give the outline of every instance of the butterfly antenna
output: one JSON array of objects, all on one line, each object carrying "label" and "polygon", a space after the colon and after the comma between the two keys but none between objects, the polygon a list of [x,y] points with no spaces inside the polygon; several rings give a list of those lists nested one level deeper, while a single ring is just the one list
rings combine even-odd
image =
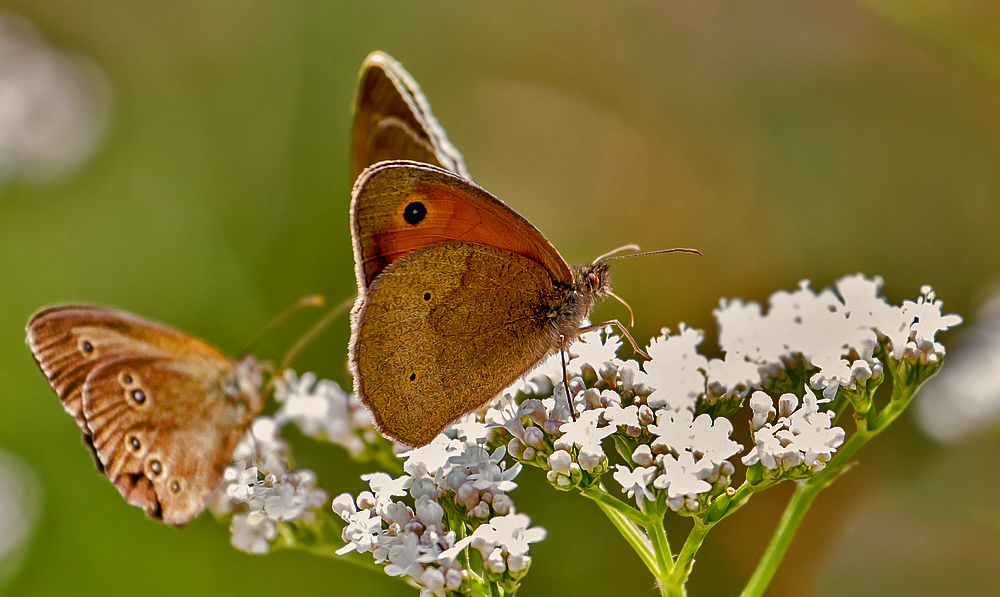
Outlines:
[{"label": "butterfly antenna", "polygon": [[636,253],[627,255],[611,256],[624,249],[634,247],[638,249],[637,245],[629,245],[629,246],[614,250],[596,260],[595,264],[603,261],[607,261],[653,255],[671,253],[689,253],[701,256],[703,255],[701,251],[693,248],[676,248],[652,251]]},{"label": "butterfly antenna", "polygon": [[630,314],[630,323],[629,327],[634,327],[634,314],[632,309],[626,301],[616,294],[609,289],[606,290],[608,295],[619,301],[621,303],[627,308]]},{"label": "butterfly antenna", "polygon": [[602,255],[593,261],[594,264],[597,264],[614,255],[621,252],[630,250],[633,251],[639,251],[640,247],[636,244],[629,244],[617,248],[610,251]]},{"label": "butterfly antenna", "polygon": [[325,297],[321,295],[312,295],[303,297],[291,305],[262,328],[247,343],[241,352],[241,356],[246,356],[260,341],[263,337],[285,321],[292,315],[303,308],[312,307],[322,307],[325,303]]},{"label": "butterfly antenna", "polygon": [[333,308],[321,319],[314,324],[289,350],[282,362],[279,371],[282,371],[288,368],[301,351],[316,338],[323,329],[324,329],[335,319],[351,308],[355,301],[355,297],[352,295]]}]

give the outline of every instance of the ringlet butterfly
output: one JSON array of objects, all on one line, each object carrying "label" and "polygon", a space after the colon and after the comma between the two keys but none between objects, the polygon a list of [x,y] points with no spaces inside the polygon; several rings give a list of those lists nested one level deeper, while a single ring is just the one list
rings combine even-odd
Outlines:
[{"label": "ringlet butterfly", "polygon": [[129,503],[141,507],[149,517],[174,525],[183,525],[201,512],[219,483],[240,437],[263,406],[262,383],[265,366],[249,355],[234,360],[204,341],[169,326],[120,310],[102,307],[70,304],[46,307],[29,317],[26,341],[38,365],[69,414],[76,420],[98,467]]},{"label": "ringlet butterfly", "polygon": [[[595,303],[612,294],[608,274],[611,253],[583,266],[570,266],[537,228],[497,198],[470,181],[443,168],[411,161],[386,161],[366,169],[355,183],[350,210],[358,295],[353,311],[349,358],[356,393],[366,405],[383,434],[409,446],[424,446],[454,420],[483,405],[555,350],[563,350],[583,332],[611,325],[618,326],[637,352],[644,355],[618,320],[580,327]],[[698,252],[690,249],[673,249],[659,252]]]},{"label": "ringlet butterfly", "polygon": [[615,250],[586,266],[570,267],[539,230],[497,198],[471,182],[460,153],[449,142],[415,81],[397,62],[381,52],[370,54],[362,69],[352,137],[352,175],[357,177],[352,195],[351,222],[358,293],[352,316],[349,362],[356,391],[384,435],[413,447],[427,444],[450,423],[491,399],[551,352],[563,348],[584,331],[617,324],[637,352],[643,354],[625,328],[616,320],[580,328],[580,323],[597,301],[612,294],[608,281],[608,262]]}]

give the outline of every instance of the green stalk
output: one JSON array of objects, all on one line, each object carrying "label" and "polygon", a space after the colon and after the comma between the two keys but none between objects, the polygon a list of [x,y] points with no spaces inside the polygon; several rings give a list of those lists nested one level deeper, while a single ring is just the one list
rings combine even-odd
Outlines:
[{"label": "green stalk", "polygon": [[815,498],[826,485],[814,485],[808,481],[799,483],[765,552],[740,597],[758,597],[763,595],[789,547],[802,520]]},{"label": "green stalk", "polygon": [[664,575],[670,573],[674,567],[674,559],[663,522],[665,512],[661,510],[650,518],[653,518],[645,528],[652,543],[654,552],[658,562],[658,567]]},{"label": "green stalk", "polygon": [[655,578],[660,578],[662,574],[658,564],[659,560],[649,539],[644,532],[635,522],[618,510],[610,506],[605,502],[595,498],[586,492],[582,493],[588,497],[591,497],[637,554],[650,572]]},{"label": "green stalk", "polygon": [[686,595],[685,584],[692,569],[695,555],[702,545],[709,531],[714,527],[715,523],[705,523],[697,518],[693,518],[694,525],[679,553],[671,571],[661,584],[661,594],[673,597],[682,597]]},{"label": "green stalk", "polygon": [[627,503],[609,494],[601,483],[581,490],[581,494],[616,511],[629,519],[633,522],[643,526],[647,525],[650,519],[648,515],[634,508]]}]

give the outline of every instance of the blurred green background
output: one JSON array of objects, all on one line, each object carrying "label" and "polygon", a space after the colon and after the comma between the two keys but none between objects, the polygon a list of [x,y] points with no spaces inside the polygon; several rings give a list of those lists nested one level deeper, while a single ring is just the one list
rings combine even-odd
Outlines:
[{"label": "blurred green background", "polygon": [[[718,354],[712,311],[721,296],[761,300],[808,277],[817,288],[856,271],[885,277],[884,293],[896,304],[931,283],[952,313],[970,314],[1000,273],[1000,6],[992,0],[890,0],[745,3],[642,1],[260,1],[3,0],[3,8],[32,21],[54,48],[86,57],[104,73],[111,102],[107,130],[89,162],[67,177],[43,185],[12,179],[0,185],[0,445],[37,474],[37,525],[15,568],[0,571],[0,591],[15,595],[214,595],[275,590],[328,594],[408,595],[397,580],[298,552],[251,558],[230,548],[228,530],[206,515],[180,530],[150,522],[96,473],[72,419],[65,415],[23,346],[23,325],[34,309],[57,301],[90,301],[124,308],[186,329],[234,353],[271,317],[304,294],[322,293],[335,302],[355,291],[349,229],[348,136],[358,68],[369,51],[387,50],[414,74],[475,179],[537,225],[570,262],[582,262],[621,244],[636,242],[647,248],[697,246],[705,258],[671,257],[621,262],[614,269],[615,290],[635,308],[638,339],[683,322],[706,330],[705,353]],[[947,447],[931,442],[906,418],[859,455],[860,465],[819,498],[774,580],[771,596],[1000,594],[1000,484],[992,470],[1000,453],[995,437],[972,438]],[[653,580],[597,509],[578,496],[553,492],[537,469],[523,472],[512,498],[549,535],[531,551],[535,564],[523,587],[524,595],[654,595]],[[689,584],[691,595],[734,595],[742,588],[781,513],[788,487],[762,494],[707,539]],[[336,448],[297,440],[297,464],[315,469],[330,495],[361,489],[360,468]],[[297,367],[346,384],[347,319],[337,323],[301,357]],[[257,351],[274,361],[309,322],[302,314]],[[623,317],[620,305],[599,306],[596,317]]]}]

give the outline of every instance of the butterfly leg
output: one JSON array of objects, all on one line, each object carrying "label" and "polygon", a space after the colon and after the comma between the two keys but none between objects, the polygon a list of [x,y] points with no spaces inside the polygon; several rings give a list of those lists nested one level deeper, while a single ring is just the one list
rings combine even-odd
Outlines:
[{"label": "butterfly leg", "polygon": [[570,393],[565,351],[566,340],[565,335],[560,335],[560,359],[562,367],[563,377],[567,400],[572,421],[576,421],[575,411]]},{"label": "butterfly leg", "polygon": [[608,326],[617,326],[620,331],[626,338],[628,340],[635,352],[639,354],[648,360],[650,358],[648,354],[639,348],[636,342],[623,324],[622,324],[616,319],[594,324],[580,328],[578,334],[582,334],[587,332],[601,329]]}]

